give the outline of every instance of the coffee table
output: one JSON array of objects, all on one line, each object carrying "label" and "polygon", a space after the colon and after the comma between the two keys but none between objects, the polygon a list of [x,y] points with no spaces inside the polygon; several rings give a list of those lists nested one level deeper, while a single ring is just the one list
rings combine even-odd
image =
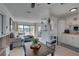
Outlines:
[{"label": "coffee table", "polygon": [[41,47],[40,48],[37,52],[36,55],[30,47],[32,44],[32,42],[28,42],[26,43],[25,44],[25,48],[26,52],[25,50],[26,56],[46,56],[50,54],[53,55],[54,54],[54,50],[48,47],[42,43],[40,42]]}]

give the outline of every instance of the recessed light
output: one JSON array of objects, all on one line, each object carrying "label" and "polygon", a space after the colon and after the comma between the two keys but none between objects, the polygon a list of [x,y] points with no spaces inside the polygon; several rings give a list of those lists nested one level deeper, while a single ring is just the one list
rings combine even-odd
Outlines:
[{"label": "recessed light", "polygon": [[79,8],[73,8],[68,11],[73,12],[77,10]]}]

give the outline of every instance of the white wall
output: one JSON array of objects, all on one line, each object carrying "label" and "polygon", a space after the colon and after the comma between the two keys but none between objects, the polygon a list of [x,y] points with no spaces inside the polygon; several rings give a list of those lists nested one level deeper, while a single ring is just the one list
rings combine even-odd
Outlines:
[{"label": "white wall", "polygon": [[63,38],[62,36],[66,26],[65,27],[66,23],[65,25],[65,19],[63,18],[61,19],[60,17],[58,20],[58,41],[61,42]]},{"label": "white wall", "polygon": [[52,34],[57,36],[57,30],[58,22],[58,18],[51,16],[50,18],[51,20],[52,30],[51,34],[52,32]]},{"label": "white wall", "polygon": [[[72,15],[68,17],[60,19],[60,22],[62,19],[65,23],[65,28],[69,28],[69,25],[79,25],[79,14],[74,14],[76,15]],[[75,22],[74,18],[78,18],[77,19]]]},{"label": "white wall", "polygon": [[[67,18],[66,19],[66,26],[69,27],[69,25],[79,25],[79,14],[76,15],[72,16],[71,16]],[[74,18],[77,18],[77,20],[74,20]]]},{"label": "white wall", "polygon": [[6,26],[4,27],[8,26],[8,28],[7,28],[3,31],[6,31],[6,34],[10,33],[9,29],[9,19],[11,15],[3,4],[0,4],[0,13],[4,15],[5,15],[6,20],[5,24]]},{"label": "white wall", "polygon": [[58,33],[59,35],[62,34],[67,27],[66,24],[66,19],[64,18],[59,18],[58,21]]},{"label": "white wall", "polygon": [[[0,4],[0,13],[4,15],[5,17],[4,16],[5,21],[4,19],[3,29],[4,27],[3,31],[3,35],[0,35],[0,37],[4,36],[10,33],[9,28],[9,19],[11,16],[11,15],[3,4]],[[9,47],[8,45],[5,50],[6,50],[6,56],[9,55],[10,52]],[[0,29],[1,31],[1,27]]]},{"label": "white wall", "polygon": [[[69,29],[70,28],[69,25],[79,25],[79,14],[75,14],[77,15],[73,15],[65,18],[59,18],[58,21],[58,33],[63,33],[65,29]],[[75,21],[74,19],[76,16],[77,20]]]},{"label": "white wall", "polygon": [[[75,14],[77,15],[73,15],[69,17],[63,18],[58,21],[58,24],[59,28],[58,26],[59,31],[57,32],[59,32],[58,39],[59,37],[58,41],[72,46],[79,48],[79,35],[71,34],[73,35],[69,34],[64,34],[63,31],[68,28],[70,29],[69,25],[78,25],[79,27],[79,14]],[[74,19],[76,16],[77,20],[75,21]],[[72,29],[73,29],[73,28],[72,27]]]}]

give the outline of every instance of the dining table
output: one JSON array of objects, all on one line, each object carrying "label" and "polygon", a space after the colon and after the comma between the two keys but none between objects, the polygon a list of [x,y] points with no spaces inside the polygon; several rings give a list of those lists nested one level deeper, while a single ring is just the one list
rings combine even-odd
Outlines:
[{"label": "dining table", "polygon": [[51,54],[52,57],[54,54],[54,49],[52,48],[50,48],[44,44],[40,42],[39,44],[41,45],[40,49],[38,50],[36,54],[34,52],[32,48],[31,50],[32,42],[28,42],[24,43],[25,50],[24,48],[26,56],[46,56],[50,54]]}]

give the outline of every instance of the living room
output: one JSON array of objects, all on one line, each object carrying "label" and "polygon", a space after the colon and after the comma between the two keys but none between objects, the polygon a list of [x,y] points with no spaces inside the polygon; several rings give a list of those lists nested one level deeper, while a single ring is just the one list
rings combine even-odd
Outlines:
[{"label": "living room", "polygon": [[1,47],[0,52],[1,50],[0,55],[3,56],[79,56],[79,39],[78,41],[79,37],[78,38],[79,34],[79,28],[78,24],[79,20],[79,3],[0,3],[0,49]]}]

